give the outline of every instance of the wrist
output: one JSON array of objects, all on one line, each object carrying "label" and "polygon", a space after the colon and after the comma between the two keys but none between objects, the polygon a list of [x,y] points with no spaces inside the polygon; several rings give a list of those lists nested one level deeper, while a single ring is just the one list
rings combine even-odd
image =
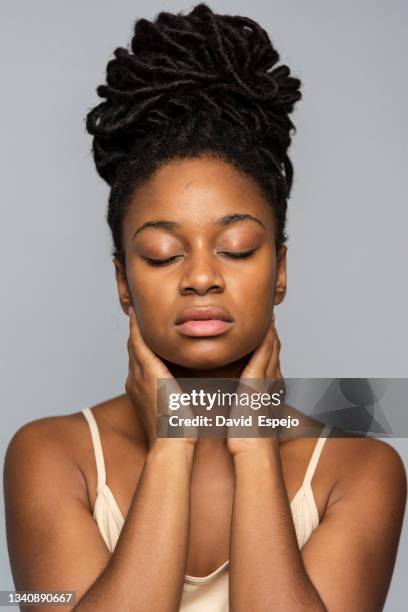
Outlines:
[{"label": "wrist", "polygon": [[182,454],[193,457],[195,452],[196,445],[196,441],[192,439],[178,438],[157,438],[157,437],[149,442],[148,456],[153,455],[161,456],[174,455],[175,453]]},{"label": "wrist", "polygon": [[276,461],[276,459],[280,457],[278,440],[275,438],[252,438],[250,439],[241,440],[239,446],[231,452],[233,460],[237,463],[242,461],[246,462],[252,460],[250,459],[255,458],[257,462],[262,460],[269,461]]}]

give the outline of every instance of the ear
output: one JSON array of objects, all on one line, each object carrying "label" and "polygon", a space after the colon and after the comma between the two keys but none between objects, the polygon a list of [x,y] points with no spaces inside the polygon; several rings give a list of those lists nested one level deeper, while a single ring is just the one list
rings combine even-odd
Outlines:
[{"label": "ear", "polygon": [[282,245],[279,250],[277,256],[277,266],[275,286],[275,299],[274,304],[280,304],[284,299],[286,294],[287,288],[287,270],[286,263],[287,247],[284,245]]},{"label": "ear", "polygon": [[130,293],[126,277],[126,273],[123,264],[116,256],[112,259],[115,267],[115,273],[118,292],[120,302],[123,312],[128,316],[128,309],[132,302]]}]

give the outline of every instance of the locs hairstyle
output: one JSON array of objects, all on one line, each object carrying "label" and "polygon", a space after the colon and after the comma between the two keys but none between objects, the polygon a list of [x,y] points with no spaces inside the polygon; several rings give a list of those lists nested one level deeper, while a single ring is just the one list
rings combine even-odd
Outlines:
[{"label": "locs hairstyle", "polygon": [[107,216],[113,239],[112,255],[117,257],[125,269],[125,256],[122,241],[123,219],[134,190],[166,161],[209,155],[226,161],[255,180],[266,200],[273,208],[276,225],[275,241],[277,250],[287,239],[285,229],[287,205],[293,178],[293,167],[287,153],[295,127],[289,118],[295,102],[300,99],[300,80],[291,76],[287,65],[276,66],[279,56],[266,31],[256,22],[248,17],[215,14],[205,3],[199,3],[188,14],[160,12],[152,22],[143,18],[136,20],[129,49],[117,47],[106,68],[106,84],[98,85],[96,92],[104,100],[87,113],[86,128],[93,137],[92,149],[97,172],[111,187]]}]

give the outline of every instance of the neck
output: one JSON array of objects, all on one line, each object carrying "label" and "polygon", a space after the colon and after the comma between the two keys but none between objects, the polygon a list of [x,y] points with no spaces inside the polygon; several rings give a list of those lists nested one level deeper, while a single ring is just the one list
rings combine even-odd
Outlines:
[{"label": "neck", "polygon": [[[199,370],[186,367],[162,359],[172,375],[176,378],[207,378],[211,379],[226,378],[239,379],[244,369],[253,353],[250,353],[229,364],[220,367],[209,369]],[[208,465],[209,462],[214,461],[218,462],[221,458],[217,451],[225,455],[230,463],[231,459],[226,444],[226,439],[220,438],[208,438],[202,437],[197,442],[195,463],[199,465]]]}]

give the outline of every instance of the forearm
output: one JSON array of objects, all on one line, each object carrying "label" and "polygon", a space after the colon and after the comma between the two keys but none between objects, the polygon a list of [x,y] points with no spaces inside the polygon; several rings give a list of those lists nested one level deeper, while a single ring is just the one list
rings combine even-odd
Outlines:
[{"label": "forearm", "polygon": [[194,454],[194,445],[177,440],[159,441],[148,455],[126,520],[114,551],[107,565],[94,584],[85,594],[74,609],[80,612],[99,610],[97,611],[172,612],[178,611],[182,593],[189,535],[190,493],[191,476]]},{"label": "forearm", "polygon": [[239,453],[234,456],[235,478],[235,486],[231,530],[230,559],[230,611],[235,612],[266,612],[286,610],[293,612],[308,610],[322,612],[326,609],[304,567],[291,514],[291,510],[284,482],[280,457],[277,443],[272,440],[266,451],[264,443],[258,450]]}]

